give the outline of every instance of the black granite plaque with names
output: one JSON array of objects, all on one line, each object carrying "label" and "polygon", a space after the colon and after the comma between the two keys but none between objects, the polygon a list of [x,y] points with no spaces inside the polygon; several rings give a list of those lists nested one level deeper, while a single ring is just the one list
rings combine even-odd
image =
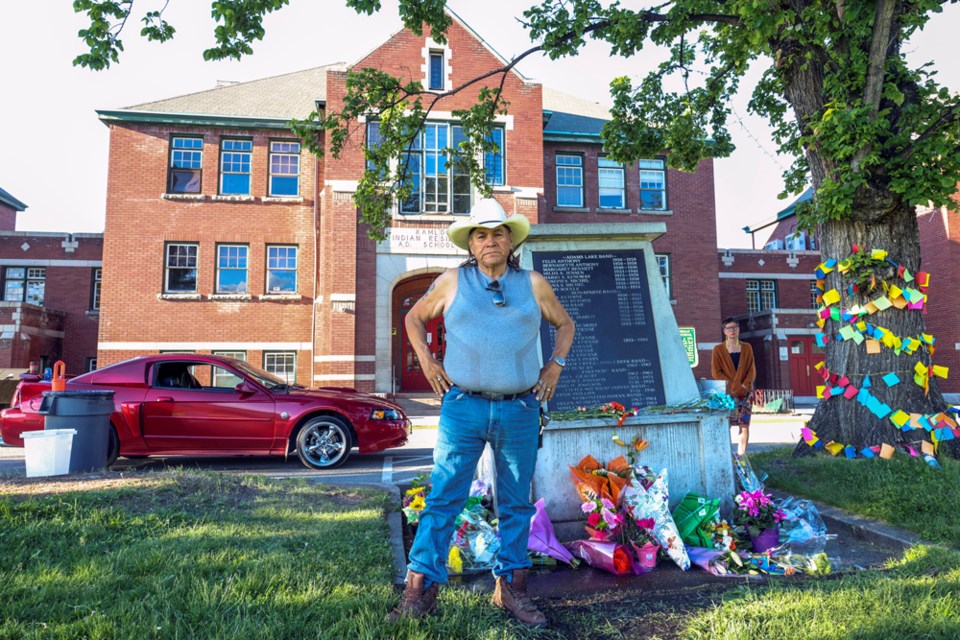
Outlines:
[{"label": "black granite plaque with names", "polygon": [[[664,388],[643,250],[618,251],[533,252],[534,269],[542,274],[554,289],[559,300],[576,324],[576,335],[554,398],[548,405],[551,410],[572,410],[579,406],[594,407],[610,401],[618,402],[629,408],[664,404]],[[541,327],[541,346],[545,362],[552,356],[555,328],[544,320]]]}]

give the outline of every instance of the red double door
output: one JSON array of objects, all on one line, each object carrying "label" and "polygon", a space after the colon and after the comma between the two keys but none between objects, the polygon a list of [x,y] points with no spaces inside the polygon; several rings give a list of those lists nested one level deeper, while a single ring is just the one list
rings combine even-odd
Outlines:
[{"label": "red double door", "polygon": [[[406,330],[405,321],[406,315],[417,301],[422,297],[438,274],[429,274],[406,281],[397,286],[394,295],[394,317],[396,322],[394,329],[395,335],[399,335],[399,350],[394,352],[398,357],[399,381],[399,390],[404,392],[419,391],[431,391],[431,387],[422,372],[419,361],[413,348]],[[428,344],[431,352],[438,361],[443,362],[445,351],[445,332],[442,316],[429,322],[426,327]]]},{"label": "red double door", "polygon": [[805,336],[790,336],[787,338],[789,357],[791,387],[795,396],[814,396],[816,392],[816,387],[822,380],[817,374],[815,366],[824,359],[824,350],[816,345],[814,338]]}]

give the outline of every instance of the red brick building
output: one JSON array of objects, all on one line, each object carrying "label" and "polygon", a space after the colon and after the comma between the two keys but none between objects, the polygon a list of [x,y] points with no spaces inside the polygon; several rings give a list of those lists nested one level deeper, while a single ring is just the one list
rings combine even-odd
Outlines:
[{"label": "red brick building", "polygon": [[[110,158],[104,252],[103,321],[100,325],[100,364],[157,351],[226,352],[302,384],[354,386],[362,390],[382,392],[428,389],[404,334],[403,315],[442,270],[458,265],[466,255],[447,240],[445,230],[455,216],[467,214],[478,194],[439,159],[461,132],[451,112],[471,105],[475,90],[444,98],[432,112],[410,157],[417,172],[415,197],[395,205],[387,239],[378,244],[368,238],[352,199],[365,164],[358,145],[350,146],[336,159],[329,153],[318,159],[303,150],[286,123],[319,107],[338,112],[344,99],[347,68],[374,67],[421,83],[441,93],[505,62],[455,15],[445,45],[403,29],[355,64],[321,67],[98,114],[110,130]],[[713,165],[705,160],[693,175],[666,169],[662,156],[624,167],[603,158],[599,131],[608,113],[594,104],[559,94],[510,71],[503,87],[510,114],[498,117],[495,132],[503,152],[487,158],[485,170],[496,197],[508,212],[519,212],[536,222],[666,222],[668,232],[654,244],[680,325],[695,327],[700,337],[719,324]],[[699,376],[709,376],[709,350],[715,343],[701,344]],[[443,351],[443,329],[439,322],[430,329],[432,349]],[[673,259],[688,246],[707,247],[707,251],[685,251],[683,260]],[[375,131],[376,123],[358,122],[358,131]]]},{"label": "red brick building", "polygon": [[43,369],[62,359],[69,373],[80,373],[96,367],[103,238],[102,234],[75,234],[14,231],[16,213],[26,210],[27,206],[0,188],[0,283],[2,294],[0,302],[0,369],[26,369],[32,360]]}]

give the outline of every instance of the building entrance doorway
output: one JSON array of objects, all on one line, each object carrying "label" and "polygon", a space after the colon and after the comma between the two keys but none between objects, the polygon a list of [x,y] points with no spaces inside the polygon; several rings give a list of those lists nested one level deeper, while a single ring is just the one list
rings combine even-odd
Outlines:
[{"label": "building entrance doorway", "polygon": [[[394,375],[398,385],[398,391],[409,392],[432,390],[421,370],[419,361],[407,334],[405,323],[406,314],[428,289],[438,274],[433,273],[415,277],[401,283],[395,288],[393,297],[394,339]],[[431,352],[438,361],[443,362],[446,344],[443,318],[439,317],[429,322],[426,327],[428,344]]]},{"label": "building entrance doorway", "polygon": [[824,359],[823,349],[817,346],[813,338],[804,336],[788,336],[788,340],[791,387],[795,396],[816,396],[816,387],[821,379],[816,373],[815,365]]}]

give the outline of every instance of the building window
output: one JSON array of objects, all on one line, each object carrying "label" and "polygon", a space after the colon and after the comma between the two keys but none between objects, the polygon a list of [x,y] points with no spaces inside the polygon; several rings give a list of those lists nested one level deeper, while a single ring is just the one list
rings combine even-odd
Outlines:
[{"label": "building window", "polygon": [[672,299],[672,286],[670,260],[670,254],[655,254],[655,257],[659,266],[660,273],[666,292],[668,299]]},{"label": "building window", "polygon": [[623,164],[611,160],[601,155],[598,159],[599,206],[603,208],[624,209],[626,205],[625,194],[625,173]]},{"label": "building window", "polygon": [[746,280],[746,286],[748,310],[751,313],[777,308],[777,299],[776,282],[773,280],[751,280]]},{"label": "building window", "polygon": [[197,293],[197,266],[198,244],[180,244],[166,244],[166,263],[164,289],[164,293]]},{"label": "building window", "polygon": [[97,358],[93,357],[87,357],[86,360],[86,372],[90,372],[97,369]]},{"label": "building window", "polygon": [[298,248],[294,246],[267,246],[266,294],[296,293],[297,289],[297,260]]},{"label": "building window", "polygon": [[640,194],[640,207],[644,210],[663,210],[667,209],[666,190],[666,174],[665,161],[661,159],[639,160]]},{"label": "building window", "polygon": [[203,139],[195,137],[174,137],[171,141],[170,166],[168,189],[170,193],[201,193]]},{"label": "building window", "polygon": [[564,207],[584,207],[583,186],[583,158],[579,155],[571,155],[557,154],[556,159],[557,201],[557,206]]},{"label": "building window", "polygon": [[244,245],[218,245],[217,250],[216,294],[226,294],[247,293],[248,247]]},{"label": "building window", "polygon": [[92,278],[91,298],[90,309],[93,310],[99,310],[100,308],[101,289],[102,281],[102,269],[100,268],[93,269]]},{"label": "building window", "polygon": [[494,152],[486,152],[484,160],[485,182],[490,185],[505,185],[504,159],[505,139],[505,131],[503,127],[493,127],[486,141],[496,143],[498,149]]},{"label": "building window", "polygon": [[300,143],[292,141],[270,141],[270,166],[269,187],[268,191],[270,196],[289,197],[299,195],[300,151]]},{"label": "building window", "polygon": [[247,195],[251,193],[250,187],[251,181],[250,173],[252,145],[252,140],[224,139],[222,143],[220,165],[221,171],[220,194],[225,195]]},{"label": "building window", "polygon": [[444,55],[442,51],[431,51],[429,55],[429,90],[442,90],[445,88],[444,75]]},{"label": "building window", "polygon": [[45,281],[45,268],[29,267],[5,267],[4,272],[4,301],[25,302],[40,306],[44,305]]},{"label": "building window", "polygon": [[811,304],[811,308],[816,309],[820,309],[821,303],[817,301],[821,293],[817,287],[816,281],[811,281],[810,284]]},{"label": "building window", "polygon": [[[427,123],[400,158],[400,162],[404,164],[406,179],[412,190],[410,197],[400,202],[400,214],[445,213],[464,214],[469,213],[471,201],[470,175],[457,169],[454,163],[448,162],[447,149],[457,149],[466,138],[461,125],[446,123]],[[375,134],[372,129],[368,134],[371,141],[379,132],[378,127]]]},{"label": "building window", "polygon": [[263,366],[264,370],[282,379],[288,384],[294,384],[296,377],[296,352],[264,352],[263,357]]},{"label": "building window", "polygon": [[[213,382],[213,386],[217,388],[233,388],[242,381],[239,377],[228,371],[218,366],[214,366],[212,376]],[[212,354],[231,358],[241,361],[246,361],[246,351],[213,351]]]}]

